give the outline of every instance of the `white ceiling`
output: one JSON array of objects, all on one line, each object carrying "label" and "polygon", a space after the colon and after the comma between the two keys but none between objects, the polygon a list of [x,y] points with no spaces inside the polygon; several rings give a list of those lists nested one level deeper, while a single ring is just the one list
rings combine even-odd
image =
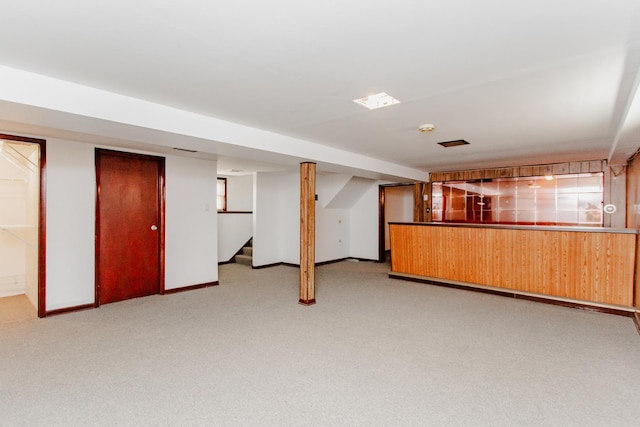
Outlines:
[{"label": "white ceiling", "polygon": [[[204,0],[16,1],[1,0],[3,20],[0,30],[0,65],[101,89],[351,152],[424,171],[439,171],[606,158],[612,163],[622,164],[640,145],[640,99],[635,99],[640,67],[640,3],[636,0],[554,0],[518,1],[496,0],[354,0],[292,1]],[[383,90],[402,101],[399,105],[371,112],[351,101]],[[267,162],[257,163],[251,155],[218,156],[219,164],[229,169],[266,168]],[[471,145],[445,149],[436,142],[465,138]],[[416,128],[423,123],[435,123],[436,131],[422,134]]]}]

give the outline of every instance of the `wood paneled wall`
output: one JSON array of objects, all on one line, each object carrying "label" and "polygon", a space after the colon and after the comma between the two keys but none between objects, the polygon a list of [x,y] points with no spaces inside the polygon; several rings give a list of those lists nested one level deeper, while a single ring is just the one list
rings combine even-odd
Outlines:
[{"label": "wood paneled wall", "polygon": [[451,280],[592,302],[628,306],[633,306],[634,272],[636,245],[636,235],[630,233],[540,230],[509,228],[474,227],[418,224],[390,224],[392,264],[392,272],[409,274],[445,280]]},{"label": "wood paneled wall", "polygon": [[[627,166],[626,177],[626,193],[627,209],[626,224],[627,228],[631,228],[640,230],[640,154],[637,152],[630,160]],[[638,260],[638,264],[636,268],[636,283],[640,283],[640,260]],[[635,301],[635,306],[640,309],[640,292],[636,292]]]},{"label": "wood paneled wall", "polygon": [[626,224],[627,228],[640,229],[640,156],[637,155],[632,158],[627,167],[626,179],[627,183],[626,189],[627,209],[627,222]]},{"label": "wood paneled wall", "polygon": [[604,172],[606,161],[602,160],[593,160],[589,161],[570,162],[540,165],[518,166],[514,167],[474,170],[439,172],[430,173],[430,182],[447,181],[474,180],[484,179],[541,176],[549,174],[555,175],[566,174],[583,173]]}]

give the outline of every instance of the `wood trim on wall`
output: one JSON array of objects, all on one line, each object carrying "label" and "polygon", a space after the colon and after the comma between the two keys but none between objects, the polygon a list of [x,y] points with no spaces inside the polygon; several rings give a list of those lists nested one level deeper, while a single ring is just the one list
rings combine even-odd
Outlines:
[{"label": "wood trim on wall", "polygon": [[46,181],[46,140],[42,139],[4,134],[0,134],[0,139],[9,140],[20,142],[34,143],[39,145],[40,154],[39,169],[39,196],[38,219],[38,289],[37,313],[38,317],[44,317],[47,315],[46,308]]},{"label": "wood trim on wall", "polygon": [[280,266],[283,265],[299,268],[301,266],[298,264],[287,263],[281,262],[276,262],[278,263],[262,264],[264,265],[255,266],[251,266],[252,269],[262,269]]},{"label": "wood trim on wall", "polygon": [[219,286],[219,281],[213,281],[215,282],[210,282],[181,287],[176,288],[168,289],[165,290],[164,294],[167,295],[178,293],[195,290],[197,289],[201,289],[209,287]]},{"label": "wood trim on wall", "polygon": [[413,222],[424,222],[424,202],[423,193],[424,183],[420,182],[414,183],[413,204]]},{"label": "wood trim on wall", "polygon": [[47,311],[44,315],[39,317],[45,317],[73,312],[85,310],[90,309],[97,308],[97,306],[94,302],[89,304],[86,304],[68,307]]},{"label": "wood trim on wall", "polygon": [[[345,261],[353,260],[355,262],[370,262],[375,263],[379,261],[375,259],[370,259],[355,257],[347,257],[333,260],[324,261],[315,263],[316,268],[317,267],[337,263]],[[280,266],[284,266],[296,268],[300,268],[300,264],[284,262],[280,262],[276,263],[268,264],[257,266],[252,266],[251,269],[262,269]]]},{"label": "wood trim on wall", "polygon": [[428,183],[423,186],[423,198],[426,199],[423,206],[424,210],[424,222],[432,222],[432,212],[431,205],[432,191],[430,183]]},{"label": "wood trim on wall", "polygon": [[159,275],[160,273],[159,293],[164,295],[165,291],[165,248],[166,226],[166,158],[158,156],[151,156],[157,158],[159,171],[159,194],[160,230],[160,234]]},{"label": "wood trim on wall", "polygon": [[558,175],[576,173],[584,173],[605,172],[606,160],[588,160],[590,161],[570,162],[536,165],[519,166],[504,168],[483,169],[458,171],[434,172],[430,174],[430,182],[472,180],[499,178],[542,176],[549,174]]},{"label": "wood trim on wall", "polygon": [[[640,206],[640,148],[629,160],[626,169],[626,177],[625,181],[626,185],[625,191],[626,199],[626,227],[638,230],[640,230],[640,211],[637,206]],[[634,305],[637,309],[640,308],[640,293],[637,288],[640,283],[640,257],[637,256],[635,270],[635,281],[636,285],[634,297]],[[637,246],[640,251],[640,238]]]}]

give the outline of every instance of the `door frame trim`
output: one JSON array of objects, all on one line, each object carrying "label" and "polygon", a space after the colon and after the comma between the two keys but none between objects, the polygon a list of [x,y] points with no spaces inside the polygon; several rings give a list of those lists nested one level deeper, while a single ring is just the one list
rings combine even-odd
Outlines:
[{"label": "door frame trim", "polygon": [[166,204],[165,171],[165,157],[106,149],[95,147],[96,187],[95,220],[95,277],[94,281],[95,295],[95,301],[94,306],[98,308],[100,304],[99,293],[99,275],[100,253],[100,235],[99,231],[100,219],[100,187],[99,174],[98,170],[99,166],[98,160],[100,155],[104,154],[107,155],[136,159],[151,160],[157,162],[158,166],[158,200],[160,241],[159,242],[159,274],[158,294],[165,295],[165,208]]}]

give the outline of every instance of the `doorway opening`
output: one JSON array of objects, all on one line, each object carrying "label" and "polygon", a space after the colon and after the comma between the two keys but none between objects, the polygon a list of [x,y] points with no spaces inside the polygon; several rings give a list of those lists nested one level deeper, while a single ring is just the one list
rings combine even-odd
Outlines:
[{"label": "doorway opening", "polygon": [[45,298],[45,271],[44,190],[45,140],[0,134],[0,307],[0,322],[11,322],[38,316],[44,318],[46,309]]},{"label": "doorway opening", "polygon": [[390,253],[389,230],[388,222],[410,222],[414,221],[414,207],[415,203],[414,196],[414,183],[409,183],[405,184],[379,185],[379,257],[378,262],[385,262],[389,260]]}]

